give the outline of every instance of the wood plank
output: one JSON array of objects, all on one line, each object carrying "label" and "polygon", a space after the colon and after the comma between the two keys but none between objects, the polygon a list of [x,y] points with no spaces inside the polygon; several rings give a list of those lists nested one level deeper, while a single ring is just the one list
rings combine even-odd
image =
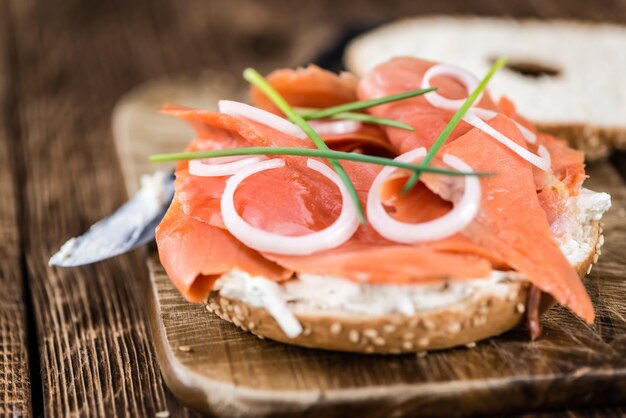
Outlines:
[{"label": "wood plank", "polygon": [[[143,265],[135,255],[72,272],[44,267],[48,257],[66,237],[77,234],[121,203],[125,197],[121,176],[111,144],[108,119],[116,99],[137,83],[167,73],[195,73],[205,67],[237,73],[250,63],[263,70],[306,62],[346,24],[383,19],[422,12],[478,12],[484,14],[510,13],[516,15],[575,16],[598,20],[623,20],[624,0],[612,2],[612,7],[600,7],[582,0],[569,1],[566,10],[539,2],[461,1],[428,3],[402,2],[365,2],[356,9],[350,0],[309,2],[271,1],[206,2],[201,0],[150,2],[146,0],[87,3],[74,0],[47,2],[10,0],[11,14],[15,17],[18,48],[18,119],[25,158],[21,161],[25,174],[26,219],[28,223],[27,262],[35,303],[44,382],[44,400],[48,415],[65,415],[80,411],[94,415],[128,414],[145,415],[165,408],[175,415],[188,415],[164,389],[157,373],[147,331],[140,286],[131,278],[142,277]],[[339,10],[328,16],[327,10]]]},{"label": "wood plank", "polygon": [[[134,54],[123,47],[133,47],[132,34],[136,31],[146,37],[155,37],[154,28],[140,18],[145,8],[138,9],[133,18],[124,20],[117,4],[98,5],[75,2],[52,3],[29,1],[12,1],[10,5],[18,51],[13,81],[18,99],[15,116],[21,135],[15,142],[21,146],[18,163],[23,174],[25,243],[26,259],[40,354],[44,409],[48,416],[153,416],[161,411],[169,411],[172,416],[196,416],[193,412],[180,405],[165,388],[158,370],[150,338],[140,284],[146,273],[145,264],[134,254],[81,269],[56,269],[47,266],[48,258],[64,240],[83,231],[92,223],[111,212],[126,198],[122,177],[116,160],[109,127],[112,106],[117,97],[131,85],[140,81],[141,74],[155,66],[164,71],[157,48],[151,60],[143,55],[128,63],[124,58]],[[129,26],[120,27],[122,20]]]},{"label": "wood plank", "polygon": [[[461,349],[432,353],[424,358],[412,356],[391,357],[355,355],[308,350],[260,340],[207,312],[203,306],[187,304],[171,284],[153,252],[149,260],[152,283],[149,299],[153,313],[150,317],[160,365],[167,382],[174,393],[186,402],[208,412],[249,416],[264,415],[262,411],[331,416],[339,416],[356,411],[367,416],[383,416],[392,413],[403,416],[419,413],[428,416],[444,416],[459,413],[501,413],[542,408],[614,403],[626,401],[626,361],[621,354],[626,350],[626,304],[621,296],[626,292],[626,262],[622,255],[626,242],[625,210],[626,206],[626,186],[610,163],[591,164],[588,187],[609,192],[613,195],[614,206],[605,219],[606,242],[603,257],[586,283],[598,313],[597,324],[590,328],[563,308],[554,309],[544,318],[545,334],[539,341],[530,342],[526,330],[519,328],[501,337],[482,342],[474,350]],[[162,117],[149,111],[157,97],[169,93],[171,84],[177,82],[180,100],[190,104],[205,81],[189,79],[185,81],[156,81],[130,93],[117,109],[115,130],[120,150],[134,149],[130,154],[143,161],[161,145],[152,136]],[[173,144],[182,144],[187,133],[181,124],[169,126],[168,135]],[[232,94],[238,94],[238,88],[233,88]],[[205,99],[215,95],[202,94]]]},{"label": "wood plank", "polygon": [[4,0],[0,0],[0,261],[0,337],[0,416],[20,416],[27,417],[32,415],[26,316],[27,303],[25,299],[20,232],[20,219],[18,213],[20,202],[17,188],[19,180],[15,165],[13,164],[16,140],[12,122],[14,97],[10,84],[12,71],[12,55],[15,49],[10,31],[12,26],[6,11],[7,6]]}]

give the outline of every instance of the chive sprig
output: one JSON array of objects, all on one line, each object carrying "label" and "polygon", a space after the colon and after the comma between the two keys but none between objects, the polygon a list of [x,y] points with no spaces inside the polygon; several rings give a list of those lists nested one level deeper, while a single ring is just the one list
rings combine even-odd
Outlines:
[{"label": "chive sprig", "polygon": [[[474,91],[470,94],[461,106],[455,113],[433,144],[420,164],[421,168],[428,166],[435,156],[445,143],[450,135],[460,122],[465,115],[473,105],[477,98],[485,89],[487,85],[495,73],[505,66],[507,61],[507,57],[501,57],[493,64],[489,71],[481,81]],[[402,194],[408,193],[415,185],[419,180],[421,171],[414,171],[412,175],[403,188]]]},{"label": "chive sprig", "polygon": [[493,173],[479,172],[465,172],[445,169],[434,167],[423,167],[419,165],[397,161],[388,158],[375,156],[330,150],[323,150],[307,148],[287,147],[243,147],[241,148],[235,148],[177,153],[159,154],[153,155],[148,159],[154,163],[231,156],[266,155],[286,155],[351,161],[386,166],[392,166],[417,172],[424,172],[454,176],[489,176]]},{"label": "chive sprig", "polygon": [[[255,70],[251,68],[247,68],[243,73],[243,78],[261,90],[285,115],[290,121],[300,127],[312,141],[319,150],[329,150],[328,146],[312,127],[307,123],[305,119],[294,110],[287,102],[269,83],[264,77]],[[354,202],[361,224],[366,225],[366,220],[363,209],[356,190],[344,168],[341,165],[338,160],[332,159],[327,159],[331,166],[339,176],[345,185],[349,194]]]}]

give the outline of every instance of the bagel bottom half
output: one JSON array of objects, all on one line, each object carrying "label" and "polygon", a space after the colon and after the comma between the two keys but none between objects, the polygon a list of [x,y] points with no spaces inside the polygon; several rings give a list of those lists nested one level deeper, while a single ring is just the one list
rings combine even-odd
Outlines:
[{"label": "bagel bottom half", "polygon": [[[306,301],[288,305],[303,327],[303,332],[295,338],[289,338],[266,309],[250,305],[241,300],[225,297],[217,289],[211,293],[207,302],[207,309],[222,318],[260,337],[300,346],[322,349],[364,353],[397,354],[442,349],[462,345],[471,345],[476,341],[498,335],[516,326],[524,316],[529,295],[529,283],[513,273],[510,279],[506,277],[498,281],[499,292],[492,292],[489,287],[480,287],[469,296],[455,303],[434,309],[419,310],[413,316],[398,313],[379,315],[366,315],[334,309],[330,310],[306,306]],[[587,274],[598,258],[603,241],[601,225],[598,221],[591,221],[584,229],[586,246],[589,250],[583,259],[574,265],[581,279]],[[553,305],[554,301],[544,295],[543,310]]]}]

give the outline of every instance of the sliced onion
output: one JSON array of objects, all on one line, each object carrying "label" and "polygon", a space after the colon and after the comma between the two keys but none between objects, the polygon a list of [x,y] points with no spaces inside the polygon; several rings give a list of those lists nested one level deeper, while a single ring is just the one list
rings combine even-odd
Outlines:
[{"label": "sliced onion", "polygon": [[[478,212],[481,196],[481,188],[478,178],[474,176],[465,176],[465,189],[462,197],[454,206],[452,210],[442,217],[422,223],[407,223],[396,220],[387,213],[380,199],[380,189],[384,183],[397,168],[387,166],[377,175],[368,194],[367,207],[368,218],[374,229],[387,239],[401,243],[409,244],[419,242],[443,239],[460,231],[472,221]],[[473,169],[461,159],[450,154],[444,154],[443,161],[448,165],[456,170],[469,172]],[[411,163],[426,156],[426,149],[422,147],[408,152],[399,156],[394,160]]]},{"label": "sliced onion", "polygon": [[308,122],[311,127],[320,135],[340,135],[352,133],[358,131],[362,125],[360,121],[351,120],[347,119],[342,120],[326,121],[312,121]]},{"label": "sliced onion", "polygon": [[244,167],[267,159],[265,156],[259,155],[257,156],[237,156],[238,158],[233,160],[232,157],[216,157],[215,160],[222,159],[230,159],[230,162],[216,163],[213,159],[199,160],[190,160],[188,167],[189,173],[196,176],[209,177],[214,177],[232,175]]},{"label": "sliced onion", "polygon": [[200,161],[202,161],[206,164],[211,165],[220,165],[226,163],[228,163],[245,159],[250,158],[250,156],[244,155],[235,155],[233,156],[229,156],[215,157],[203,159]]},{"label": "sliced onion", "polygon": [[[477,88],[479,81],[473,74],[459,67],[443,64],[438,64],[429,68],[424,74],[422,81],[421,88],[431,88],[430,79],[436,76],[446,76],[455,78],[462,83],[468,92],[468,95]],[[448,99],[438,94],[437,91],[433,91],[423,95],[433,106],[450,110],[456,110],[460,108],[466,99]],[[480,102],[483,93],[482,91],[476,100],[476,103]]]},{"label": "sliced onion", "polygon": [[[536,134],[527,128],[523,125],[512,119],[511,119],[516,125],[522,134],[522,135],[527,142],[534,144],[537,142],[537,138]],[[480,118],[484,120],[489,120],[498,115],[498,112],[491,110],[479,108],[473,108],[472,111]]]},{"label": "sliced onion", "polygon": [[276,158],[246,166],[228,179],[221,201],[221,213],[225,225],[231,234],[249,247],[259,251],[290,255],[305,255],[320,251],[334,248],[344,243],[352,236],[359,226],[357,211],[340,177],[330,168],[321,162],[313,159],[307,159],[307,166],[325,176],[337,185],[342,197],[343,206],[340,214],[333,224],[323,230],[300,236],[286,236],[270,232],[251,226],[237,213],[234,203],[234,194],[240,183],[250,176],[256,173],[285,166],[285,162],[281,159]]},{"label": "sliced onion", "polygon": [[[548,151],[544,148],[542,156],[538,156],[529,151],[487,124],[483,119],[488,120],[497,115],[497,112],[486,109],[474,108],[464,116],[464,120],[479,129],[488,134],[509,148],[517,154],[534,165],[546,171],[550,170],[550,160]],[[439,76],[445,76],[454,77],[464,85],[468,92],[475,90],[479,83],[478,79],[468,72],[458,67],[442,64],[438,64],[433,66],[427,70],[422,79],[422,88],[427,88],[431,86],[430,81],[432,77]],[[433,106],[444,109],[451,110],[458,110],[466,99],[451,100],[439,95],[436,91],[425,94],[424,96]],[[527,142],[535,144],[537,140],[536,134],[531,131],[514,120],[514,122],[520,130],[524,138]],[[477,104],[482,97],[483,91],[476,100]]]},{"label": "sliced onion", "polygon": [[544,147],[544,157],[539,156],[531,152],[511,139],[489,125],[471,111],[467,113],[463,119],[468,123],[489,135],[510,149],[522,158],[541,169],[547,171],[551,168],[549,157],[546,160],[545,155],[548,151]]},{"label": "sliced onion", "polygon": [[220,112],[233,116],[243,117],[250,120],[257,122],[284,133],[304,140],[308,136],[296,125],[285,119],[264,110],[239,102],[227,100],[220,100],[218,103],[218,108]]}]

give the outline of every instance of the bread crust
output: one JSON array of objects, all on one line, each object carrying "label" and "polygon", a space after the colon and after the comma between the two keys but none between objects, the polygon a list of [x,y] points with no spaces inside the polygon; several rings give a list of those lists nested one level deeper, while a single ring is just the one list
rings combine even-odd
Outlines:
[{"label": "bread crust", "polygon": [[573,148],[583,151],[587,160],[593,161],[605,158],[614,150],[626,150],[626,129],[616,127],[612,129],[600,127],[589,124],[581,123],[577,124],[537,123],[537,129],[541,132],[547,133],[567,140],[568,144]]},{"label": "bread crust", "polygon": [[[392,354],[409,353],[448,348],[461,345],[472,345],[477,341],[498,335],[516,326],[523,319],[529,292],[529,283],[519,280],[509,280],[504,284],[509,288],[505,295],[497,295],[490,293],[478,292],[460,302],[445,308],[420,311],[412,316],[393,314],[365,316],[346,312],[292,309],[305,330],[296,338],[287,337],[271,315],[265,309],[248,305],[241,301],[228,298],[213,290],[207,302],[207,309],[227,321],[262,338],[267,338],[289,344],[312,348],[363,353]],[[581,279],[590,271],[593,264],[597,261],[603,241],[601,223],[592,221],[588,240],[591,250],[581,262],[574,266]],[[544,298],[541,308],[542,312],[556,304],[552,298]]]}]

